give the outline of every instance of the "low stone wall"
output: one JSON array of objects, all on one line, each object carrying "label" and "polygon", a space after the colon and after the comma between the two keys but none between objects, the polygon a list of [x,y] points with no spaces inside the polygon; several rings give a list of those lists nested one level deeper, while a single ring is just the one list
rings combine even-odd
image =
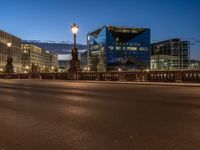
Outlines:
[{"label": "low stone wall", "polygon": [[125,72],[79,72],[74,74],[70,73],[41,73],[40,75],[26,74],[14,74],[8,75],[4,74],[0,74],[0,79],[38,79],[59,80],[72,80],[70,79],[79,80],[89,80],[110,81],[123,81],[144,82],[181,82],[200,83],[200,70],[186,70],[182,71],[148,71],[150,72],[145,71]]}]

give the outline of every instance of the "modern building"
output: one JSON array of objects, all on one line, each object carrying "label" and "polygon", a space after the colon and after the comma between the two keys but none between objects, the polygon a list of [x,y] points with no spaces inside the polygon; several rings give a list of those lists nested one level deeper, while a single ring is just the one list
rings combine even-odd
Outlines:
[{"label": "modern building", "polygon": [[51,72],[57,72],[58,70],[59,65],[58,60],[58,56],[59,55],[50,53],[50,68]]},{"label": "modern building", "polygon": [[165,70],[184,69],[188,69],[190,60],[190,43],[187,41],[182,41],[179,39],[171,39],[169,40],[163,41],[155,43],[154,42],[151,46],[152,53],[151,60],[151,69],[154,70]]},{"label": "modern building", "polygon": [[126,70],[126,71],[138,69],[146,69],[150,67],[150,29],[144,28],[132,28],[128,27],[108,26],[107,25],[92,32],[87,35],[87,46],[88,67],[93,71],[107,71]]},{"label": "modern building", "polygon": [[68,71],[68,70],[70,66],[70,62],[72,58],[71,54],[59,54],[58,57],[58,61],[59,65],[58,69],[59,67],[58,71],[60,72],[64,72]]},{"label": "modern building", "polygon": [[41,72],[48,72],[52,70],[52,69],[56,69],[56,68],[58,65],[56,59],[56,54],[55,56],[51,54],[47,51],[39,47],[32,44],[22,44],[22,68],[24,72],[27,72],[31,70],[32,64],[33,64],[39,68]]},{"label": "modern building", "polygon": [[[5,67],[7,63],[7,58],[9,54],[9,50],[10,52],[10,54],[13,60],[14,72],[20,72],[22,64],[21,66],[21,39],[11,34],[4,31],[0,30],[0,72],[1,72],[5,71]],[[7,43],[10,43],[8,42],[12,43],[12,45],[10,49],[10,51],[7,45]]]},{"label": "modern building", "polygon": [[81,67],[83,71],[89,71],[88,64],[88,54],[87,49],[86,51],[80,54]]},{"label": "modern building", "polygon": [[189,68],[192,70],[200,70],[200,61],[198,60],[191,60],[190,63]]}]

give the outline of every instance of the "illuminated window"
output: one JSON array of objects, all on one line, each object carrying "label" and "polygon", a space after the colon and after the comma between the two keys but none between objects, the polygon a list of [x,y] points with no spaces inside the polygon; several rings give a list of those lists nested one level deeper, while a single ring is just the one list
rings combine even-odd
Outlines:
[{"label": "illuminated window", "polygon": [[123,47],[123,50],[126,50],[126,47]]},{"label": "illuminated window", "polygon": [[101,47],[99,45],[95,45],[90,48],[92,49],[99,49]]},{"label": "illuminated window", "polygon": [[114,50],[114,47],[112,46],[107,47],[111,50]]},{"label": "illuminated window", "polygon": [[137,47],[127,47],[127,50],[134,51],[138,50],[137,49]]},{"label": "illuminated window", "polygon": [[120,46],[116,46],[116,50],[121,50],[121,47]]},{"label": "illuminated window", "polygon": [[148,48],[146,47],[140,47],[139,50],[142,51],[148,51]]}]

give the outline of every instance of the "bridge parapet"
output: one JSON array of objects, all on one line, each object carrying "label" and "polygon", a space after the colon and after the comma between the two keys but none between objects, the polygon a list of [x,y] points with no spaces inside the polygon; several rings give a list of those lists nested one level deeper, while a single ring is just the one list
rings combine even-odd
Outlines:
[{"label": "bridge parapet", "polygon": [[[181,71],[143,71],[123,72],[79,72],[75,74],[75,76],[79,77],[75,79],[84,80],[89,80],[110,81],[122,81],[143,82],[187,82],[200,83],[200,70],[185,70]],[[68,73],[40,73],[39,75],[35,76],[29,73],[30,74],[10,74],[10,79],[39,79],[58,80],[70,80]],[[0,74],[0,79],[6,79],[7,74]]]}]

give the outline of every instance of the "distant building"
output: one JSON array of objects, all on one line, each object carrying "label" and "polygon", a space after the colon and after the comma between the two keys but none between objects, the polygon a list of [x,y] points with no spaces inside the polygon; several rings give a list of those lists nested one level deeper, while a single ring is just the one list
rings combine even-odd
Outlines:
[{"label": "distant building", "polygon": [[59,65],[58,69],[59,67],[58,71],[60,72],[64,72],[68,71],[68,70],[70,66],[70,62],[72,58],[71,54],[64,54],[60,55],[59,53],[58,57],[58,61]]},{"label": "distant building", "polygon": [[86,51],[80,54],[81,67],[83,71],[88,71],[89,70],[88,65],[88,52]]},{"label": "distant building", "polygon": [[191,60],[190,63],[189,68],[192,70],[200,70],[200,61],[198,60]]},{"label": "distant building", "polygon": [[5,69],[5,67],[7,63],[7,59],[9,52],[9,50],[7,46],[7,43],[10,42],[12,43],[11,52],[12,53],[10,53],[13,60],[14,71],[16,72],[20,72],[22,66],[21,63],[21,39],[4,31],[0,30],[0,72],[3,72]]},{"label": "distant building", "polygon": [[50,68],[52,72],[56,72],[55,71],[57,72],[59,67],[58,59],[58,55],[56,54],[55,54],[50,53]]},{"label": "distant building", "polygon": [[145,69],[150,67],[150,29],[140,28],[119,27],[115,26],[103,26],[102,28],[95,30],[95,31],[88,34],[88,65],[92,71],[102,71],[106,70],[109,71],[122,70],[126,70]]},{"label": "distant building", "polygon": [[51,69],[51,67],[57,67],[56,62],[56,56],[52,56],[49,52],[39,47],[32,44],[22,44],[22,68],[24,72],[30,71],[32,64],[33,64],[39,67],[41,72],[49,72]]},{"label": "distant building", "polygon": [[[71,54],[71,49],[74,45],[73,43],[64,41],[46,41],[30,40],[24,40],[23,43],[27,43],[32,44],[45,49],[52,53],[57,54]],[[77,47],[79,50],[79,52],[86,49],[86,45],[84,45],[77,43]]]},{"label": "distant building", "polygon": [[188,69],[189,65],[190,57],[190,43],[187,41],[182,41],[179,39],[172,39],[164,41],[153,43],[151,46],[152,53],[151,60],[151,69],[154,70],[165,70],[184,69]]},{"label": "distant building", "polygon": [[[67,53],[69,54],[58,54],[58,60],[59,66],[58,69],[59,67],[59,72],[67,72],[70,66],[70,62],[72,59],[71,53]],[[87,50],[78,50],[78,56],[81,61],[82,58],[82,54]],[[84,66],[82,64],[82,60],[81,62],[81,66],[83,69]]]}]

